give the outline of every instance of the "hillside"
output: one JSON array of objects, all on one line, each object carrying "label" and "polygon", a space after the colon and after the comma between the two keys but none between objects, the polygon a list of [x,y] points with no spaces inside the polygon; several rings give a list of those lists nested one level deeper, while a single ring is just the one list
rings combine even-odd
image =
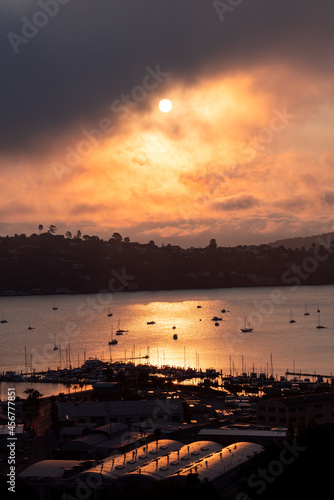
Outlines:
[{"label": "hillside", "polygon": [[269,243],[270,246],[275,247],[284,246],[285,248],[294,250],[304,248],[309,250],[313,244],[317,246],[322,245],[328,247],[331,241],[334,240],[334,232],[330,233],[324,233],[320,235],[316,235],[305,237],[298,237],[286,239],[278,240],[274,242]]},{"label": "hillside", "polygon": [[101,291],[120,291],[190,289],[235,287],[334,284],[334,245],[326,250],[325,245],[313,247],[308,250],[294,250],[266,245],[254,246],[218,247],[213,238],[207,247],[183,249],[174,245],[158,246],[152,241],[145,244],[130,241],[128,237],[123,239],[117,232],[107,242],[95,236],[79,235],[75,237],[58,235],[48,232],[43,234],[20,235],[0,237],[0,295],[72,293],[97,293]]}]

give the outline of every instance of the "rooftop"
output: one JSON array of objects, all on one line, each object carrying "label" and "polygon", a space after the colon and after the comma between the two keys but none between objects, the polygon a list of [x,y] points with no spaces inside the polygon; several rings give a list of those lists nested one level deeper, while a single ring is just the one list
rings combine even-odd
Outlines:
[{"label": "rooftop", "polygon": [[238,442],[238,443],[228,446],[208,456],[194,462],[188,465],[181,471],[173,475],[185,476],[191,473],[197,473],[200,480],[205,480],[214,481],[238,466],[247,461],[253,456],[258,453],[261,453],[264,449],[263,447],[257,444],[245,442]]},{"label": "rooftop", "polygon": [[66,469],[71,469],[79,466],[83,464],[83,461],[69,460],[45,460],[36,463],[26,468],[24,471],[19,474],[19,477],[40,478],[60,478],[64,477]]},{"label": "rooftop", "polygon": [[149,476],[150,478],[158,480],[162,479],[176,473],[177,471],[181,471],[188,465],[198,461],[207,456],[215,452],[222,450],[222,446],[220,444],[209,441],[197,441],[186,445],[184,445],[178,449],[167,454],[167,455],[154,458],[151,461],[144,465],[140,465],[133,471],[129,475],[137,474]]},{"label": "rooftop", "polygon": [[[324,402],[334,402],[334,392],[328,392],[324,393],[319,393],[309,394],[297,396],[278,398],[273,401],[277,401],[282,404],[289,407],[301,405],[307,405],[318,404]],[[265,400],[258,404],[267,403],[274,400]]]},{"label": "rooftop", "polygon": [[171,440],[159,440],[158,443],[154,441],[136,449],[125,453],[109,457],[101,462],[101,464],[90,469],[86,472],[90,474],[92,473],[101,474],[105,477],[113,480],[128,473],[141,466],[145,465],[151,461],[160,457],[165,456],[176,450],[180,449],[183,445],[177,441]]},{"label": "rooftop", "polygon": [[217,436],[240,437],[244,436],[253,437],[279,437],[286,438],[286,428],[260,429],[248,429],[250,428],[241,429],[223,428],[211,429],[201,429],[198,434],[198,435],[203,437],[212,435]]}]

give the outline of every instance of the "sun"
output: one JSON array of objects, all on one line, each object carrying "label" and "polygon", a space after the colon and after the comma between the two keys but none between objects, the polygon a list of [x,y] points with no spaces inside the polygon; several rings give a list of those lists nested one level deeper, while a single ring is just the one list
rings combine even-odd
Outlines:
[{"label": "sun", "polygon": [[164,99],[159,102],[159,108],[161,112],[166,113],[170,112],[172,108],[172,102],[168,99]]}]

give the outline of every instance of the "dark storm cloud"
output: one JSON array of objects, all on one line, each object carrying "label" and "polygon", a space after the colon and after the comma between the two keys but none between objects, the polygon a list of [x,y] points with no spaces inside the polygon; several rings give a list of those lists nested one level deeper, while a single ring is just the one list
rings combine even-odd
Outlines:
[{"label": "dark storm cloud", "polygon": [[[333,52],[332,22],[334,11],[334,3],[323,0],[245,0],[226,14],[222,23],[211,0],[59,0],[58,11],[54,16],[49,16],[45,25],[25,43],[17,45],[15,54],[11,33],[22,36],[23,16],[31,21],[44,3],[53,3],[57,0],[17,2],[13,0],[0,0],[1,12],[1,124],[0,147],[4,152],[40,148],[64,133],[78,121],[95,123],[107,115],[111,102],[141,83],[148,65],[154,68],[159,64],[162,71],[168,72],[170,76],[166,84],[180,80],[191,83],[197,78],[217,72],[236,70],[265,62],[293,63],[303,70],[320,73],[328,71]],[[36,18],[43,25],[43,17]]]}]

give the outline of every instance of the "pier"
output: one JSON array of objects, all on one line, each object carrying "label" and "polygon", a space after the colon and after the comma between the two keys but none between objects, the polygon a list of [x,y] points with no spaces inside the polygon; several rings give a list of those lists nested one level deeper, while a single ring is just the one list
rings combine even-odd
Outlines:
[{"label": "pier", "polygon": [[325,378],[330,379],[334,378],[334,377],[331,373],[331,375],[325,375],[313,373],[308,373],[296,372],[286,371],[285,374],[287,376],[291,375],[301,377],[313,377],[318,379],[320,378],[324,379]]}]

